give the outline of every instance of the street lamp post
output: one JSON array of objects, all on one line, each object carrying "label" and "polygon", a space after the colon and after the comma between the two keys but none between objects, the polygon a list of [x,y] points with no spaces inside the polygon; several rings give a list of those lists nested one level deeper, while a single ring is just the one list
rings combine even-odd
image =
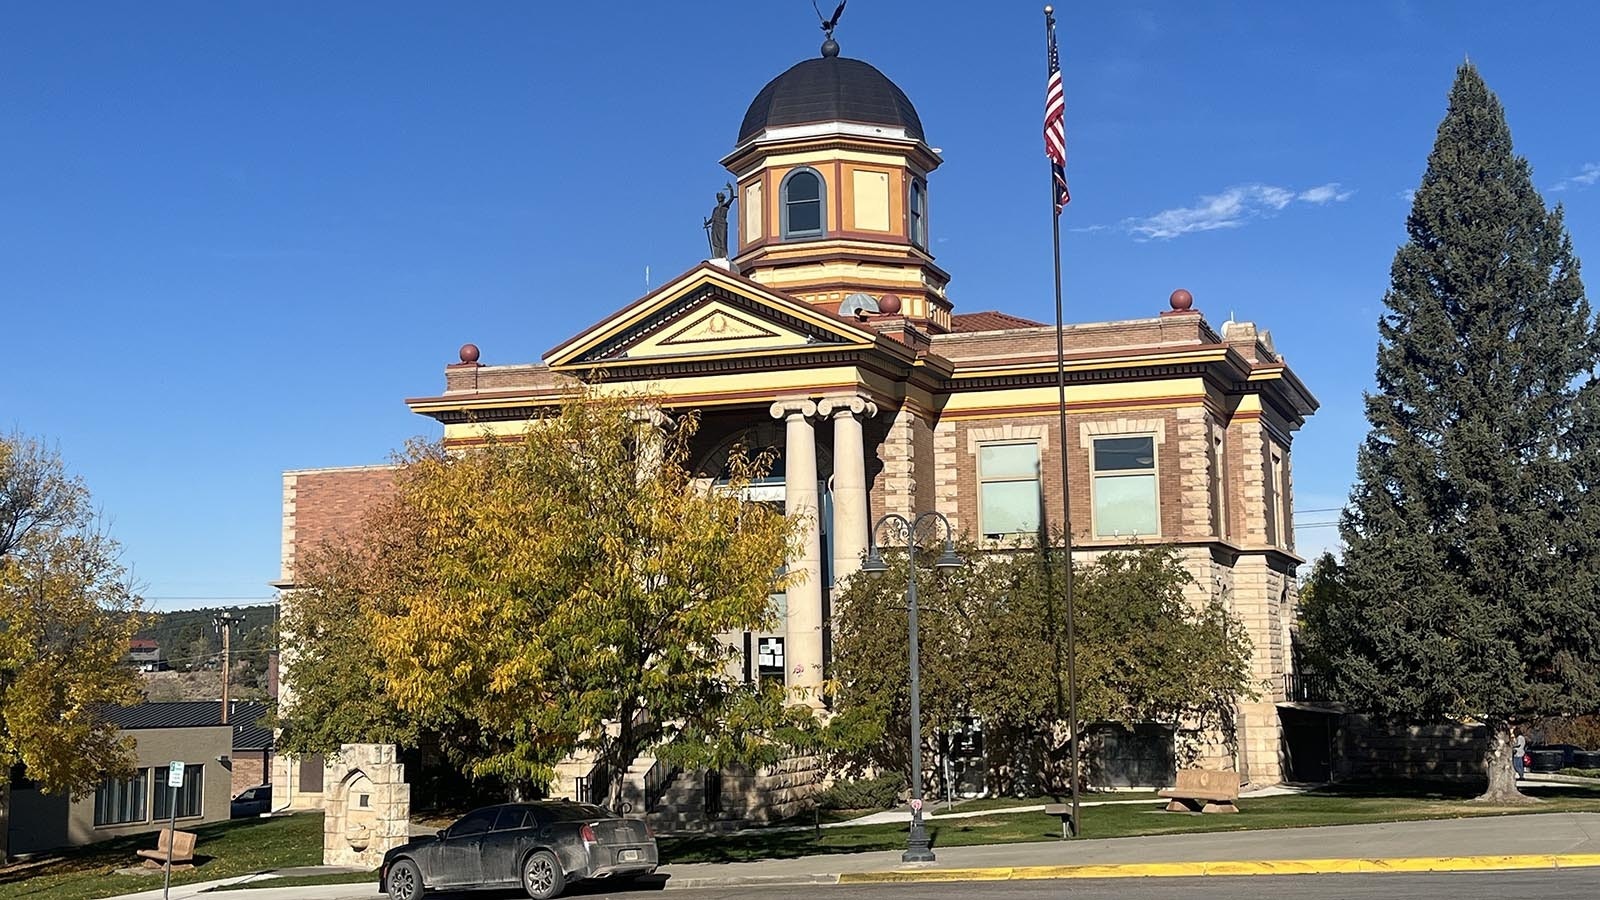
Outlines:
[{"label": "street lamp post", "polygon": [[859,571],[872,576],[881,576],[889,569],[878,550],[876,535],[886,525],[891,525],[905,537],[908,556],[908,581],[907,588],[910,680],[911,822],[906,851],[902,855],[903,862],[931,862],[935,860],[923,819],[923,786],[921,756],[921,724],[916,553],[918,531],[926,521],[936,521],[942,524],[944,532],[944,549],[934,568],[946,570],[960,568],[964,562],[955,554],[952,540],[953,530],[947,518],[936,510],[916,515],[914,521],[893,513],[882,516],[874,525],[869,535],[869,554]]}]

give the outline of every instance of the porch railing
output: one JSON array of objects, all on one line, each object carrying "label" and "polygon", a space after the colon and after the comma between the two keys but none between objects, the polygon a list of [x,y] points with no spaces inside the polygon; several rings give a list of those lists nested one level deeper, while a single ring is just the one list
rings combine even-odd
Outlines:
[{"label": "porch railing", "polygon": [[1285,691],[1287,699],[1292,702],[1328,702],[1334,700],[1331,679],[1320,673],[1310,672],[1285,674]]}]

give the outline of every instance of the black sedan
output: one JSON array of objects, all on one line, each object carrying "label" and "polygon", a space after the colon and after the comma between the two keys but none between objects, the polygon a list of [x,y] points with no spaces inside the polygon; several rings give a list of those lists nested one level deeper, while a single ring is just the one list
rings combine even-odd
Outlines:
[{"label": "black sedan", "polygon": [[593,879],[628,879],[654,872],[659,860],[652,830],[642,821],[623,818],[597,806],[561,801],[498,805],[472,811],[434,836],[421,838],[388,851],[379,870],[379,888],[393,900],[419,900],[426,890],[522,887],[535,900],[558,897],[569,883]]}]

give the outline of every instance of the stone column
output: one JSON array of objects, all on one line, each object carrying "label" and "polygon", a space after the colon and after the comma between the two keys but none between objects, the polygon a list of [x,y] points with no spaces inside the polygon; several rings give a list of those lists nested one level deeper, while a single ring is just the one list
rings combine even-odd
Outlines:
[{"label": "stone column", "polygon": [[771,406],[771,415],[785,422],[784,468],[785,474],[785,514],[803,520],[800,545],[787,565],[798,580],[786,592],[785,652],[786,682],[791,691],[802,695],[804,702],[821,705],[817,690],[823,680],[822,581],[819,524],[819,505],[815,431],[811,418],[817,411],[817,404],[809,400],[779,401]]},{"label": "stone column", "polygon": [[629,412],[629,417],[635,423],[637,444],[636,467],[636,479],[640,484],[652,477],[665,461],[666,432],[677,425],[672,416],[655,407],[640,407]]},{"label": "stone column", "polygon": [[868,545],[869,517],[863,418],[877,415],[876,405],[859,397],[826,398],[818,404],[819,414],[832,417],[834,430],[833,519],[833,572],[836,585],[858,570]]}]

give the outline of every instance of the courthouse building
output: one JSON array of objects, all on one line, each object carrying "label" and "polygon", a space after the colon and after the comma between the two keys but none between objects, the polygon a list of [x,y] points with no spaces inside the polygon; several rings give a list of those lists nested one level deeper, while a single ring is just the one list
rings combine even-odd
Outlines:
[{"label": "courthouse building", "polygon": [[[564,383],[593,378],[652,391],[663,399],[663,425],[681,411],[699,411],[696,459],[701,475],[717,477],[730,447],[775,448],[780,456],[764,496],[806,516],[810,528],[794,566],[807,574],[787,595],[779,631],[741,636],[746,678],[780,678],[793,687],[815,686],[828,671],[830,595],[859,567],[871,522],[884,513],[944,512],[959,533],[998,545],[1063,523],[1060,456],[1066,454],[1071,492],[1071,532],[1081,556],[1137,544],[1174,545],[1195,577],[1194,594],[1223,596],[1249,632],[1260,698],[1240,706],[1239,745],[1210,760],[1262,784],[1283,778],[1283,727],[1297,566],[1292,529],[1291,437],[1318,405],[1262,331],[1243,321],[1210,325],[1184,290],[1154,295],[1149,318],[1070,324],[1065,333],[1069,433],[1063,442],[1058,424],[1055,328],[1001,311],[963,311],[960,296],[984,296],[981,284],[958,293],[932,253],[930,210],[942,160],[908,96],[874,66],[839,55],[802,60],[759,90],[722,162],[734,178],[737,201],[727,259],[708,259],[531,360],[527,348],[502,340],[463,348],[437,393],[407,400],[412,411],[441,423],[446,443],[459,448],[523,430],[532,413],[559,401]],[[339,534],[390,478],[385,467],[293,471],[285,475],[283,586],[293,587],[296,549]]]}]

